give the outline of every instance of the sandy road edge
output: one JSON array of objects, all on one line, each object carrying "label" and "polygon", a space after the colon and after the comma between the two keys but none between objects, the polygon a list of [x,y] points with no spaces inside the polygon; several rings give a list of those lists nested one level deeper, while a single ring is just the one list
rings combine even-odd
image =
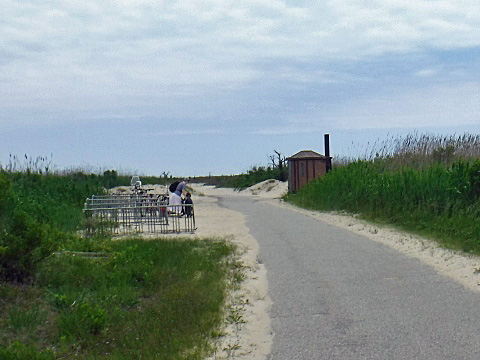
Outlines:
[{"label": "sandy road edge", "polygon": [[259,246],[258,241],[251,236],[243,214],[220,206],[218,197],[212,194],[204,196],[195,196],[195,218],[198,229],[194,237],[199,238],[225,238],[237,246],[240,261],[243,265],[245,277],[239,289],[232,292],[227,300],[226,308],[225,335],[217,339],[217,351],[208,359],[266,359],[271,350],[272,340],[269,312],[272,302],[268,295],[267,272],[265,266],[257,261]]},{"label": "sandy road edge", "polygon": [[[243,267],[244,278],[239,287],[228,295],[225,312],[225,322],[222,331],[223,335],[215,339],[216,352],[211,355],[207,360],[220,359],[232,359],[261,360],[266,359],[270,352],[273,338],[271,329],[269,313],[272,303],[268,295],[267,272],[265,266],[259,263],[257,257],[259,249],[258,241],[251,236],[243,214],[220,206],[219,197],[227,195],[238,194],[232,190],[221,190],[199,184],[189,184],[194,191],[195,221],[197,229],[194,235],[189,233],[162,235],[166,238],[178,237],[204,240],[209,239],[215,240],[220,239],[235,244],[237,248],[238,259]],[[167,188],[163,185],[144,185],[153,194],[166,194]],[[118,187],[109,190],[113,193],[130,193],[131,189],[127,187]],[[142,236],[146,238],[158,238],[157,234]]]},{"label": "sandy road edge", "polygon": [[480,257],[439,247],[438,244],[431,240],[386,226],[376,225],[347,214],[331,213],[327,213],[303,209],[287,203],[280,199],[264,199],[271,204],[297,212],[324,222],[333,226],[342,228],[388,246],[406,255],[416,258],[432,267],[439,273],[444,276],[448,277],[475,292],[480,293]]}]

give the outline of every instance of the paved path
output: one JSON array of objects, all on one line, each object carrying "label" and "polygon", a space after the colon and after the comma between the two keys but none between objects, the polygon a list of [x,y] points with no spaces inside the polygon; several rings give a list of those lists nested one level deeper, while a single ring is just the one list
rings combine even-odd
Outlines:
[{"label": "paved path", "polygon": [[254,201],[250,198],[225,197],[220,199],[221,205],[245,214],[250,232],[260,243],[259,260],[265,264],[268,273],[269,293],[273,303],[271,314],[274,337],[270,359],[278,360],[309,359],[422,359],[434,360],[447,359],[480,359],[480,295],[436,273],[433,269],[417,260],[401,254],[386,246],[295,212],[260,201]]}]

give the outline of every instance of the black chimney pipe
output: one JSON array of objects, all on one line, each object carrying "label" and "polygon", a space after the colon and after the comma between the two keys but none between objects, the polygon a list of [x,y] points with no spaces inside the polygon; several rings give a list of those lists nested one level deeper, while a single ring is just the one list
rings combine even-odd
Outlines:
[{"label": "black chimney pipe", "polygon": [[330,147],[329,138],[329,134],[324,134],[324,139],[325,153],[325,157],[329,158],[326,161],[326,170],[327,174],[331,169],[332,171],[332,164],[330,154]]},{"label": "black chimney pipe", "polygon": [[324,137],[325,154],[326,157],[329,157],[330,155],[330,151],[329,138],[329,134],[325,134]]}]

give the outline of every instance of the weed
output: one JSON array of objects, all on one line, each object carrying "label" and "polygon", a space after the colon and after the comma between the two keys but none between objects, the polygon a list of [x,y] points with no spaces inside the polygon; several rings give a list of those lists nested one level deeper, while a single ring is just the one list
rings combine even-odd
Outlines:
[{"label": "weed", "polygon": [[230,323],[235,324],[245,323],[243,316],[244,311],[244,307],[233,307],[227,317],[227,321]]},{"label": "weed", "polygon": [[107,313],[105,309],[98,304],[87,302],[76,302],[64,311],[61,312],[58,320],[59,332],[61,336],[65,336],[68,338],[73,340],[78,339],[87,339],[91,335],[97,335],[103,330],[107,321]]},{"label": "weed", "polygon": [[237,340],[236,342],[232,342],[226,345],[223,350],[227,351],[230,355],[234,350],[237,350],[241,348],[239,343]]}]

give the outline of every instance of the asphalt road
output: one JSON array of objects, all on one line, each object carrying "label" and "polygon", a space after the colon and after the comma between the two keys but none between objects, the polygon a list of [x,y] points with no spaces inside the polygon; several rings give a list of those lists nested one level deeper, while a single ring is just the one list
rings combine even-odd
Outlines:
[{"label": "asphalt road", "polygon": [[268,359],[430,359],[480,359],[480,295],[437,273],[431,268],[418,260],[402,254],[388,247],[343,229],[332,226],[299,213],[248,198],[226,197],[220,199],[220,205],[244,213],[251,233],[260,244],[259,261],[265,264],[267,270],[270,296],[273,302],[271,314],[274,335],[272,351]]}]

